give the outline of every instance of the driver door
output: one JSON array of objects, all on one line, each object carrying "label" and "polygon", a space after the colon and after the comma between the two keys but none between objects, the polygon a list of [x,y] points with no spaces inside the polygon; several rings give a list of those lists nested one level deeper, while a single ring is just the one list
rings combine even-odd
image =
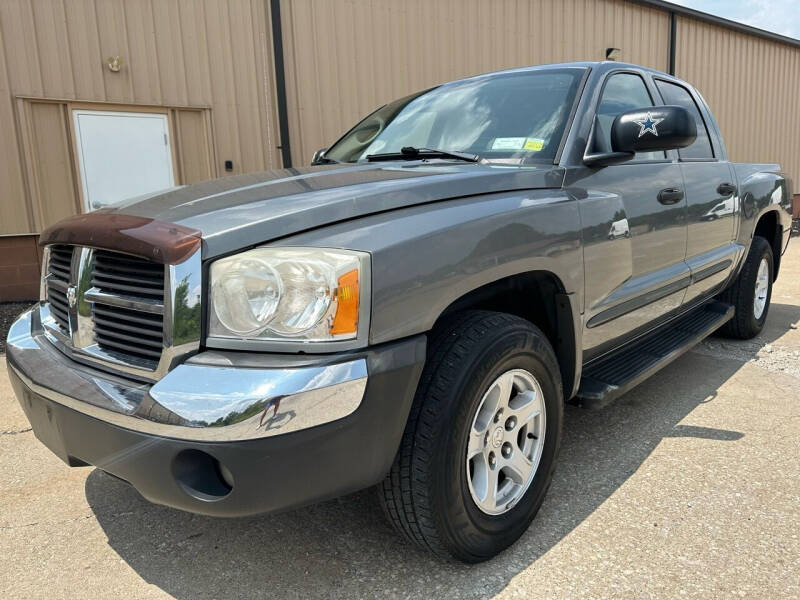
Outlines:
[{"label": "driver door", "polygon": [[[568,189],[579,199],[583,230],[585,279],[584,356],[588,360],[622,343],[627,339],[650,328],[659,320],[681,306],[690,279],[688,266],[685,262],[687,239],[687,208],[680,167],[674,160],[674,152],[639,152],[630,162],[598,168],[585,168]],[[634,71],[615,71],[606,76],[596,108],[594,151],[611,151],[611,125],[617,115],[625,111],[654,105],[653,96],[643,75]]]}]

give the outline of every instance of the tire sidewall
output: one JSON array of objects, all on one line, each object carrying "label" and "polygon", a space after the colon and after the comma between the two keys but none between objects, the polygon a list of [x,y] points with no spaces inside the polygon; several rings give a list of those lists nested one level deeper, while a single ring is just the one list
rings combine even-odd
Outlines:
[{"label": "tire sidewall", "polygon": [[[755,335],[761,331],[767,318],[771,301],[773,277],[773,256],[769,243],[761,237],[755,237],[753,243],[753,252],[748,258],[752,261],[748,273],[747,280],[743,282],[743,297],[746,314],[746,327]],[[760,318],[756,319],[754,310],[755,290],[756,283],[758,276],[758,270],[762,260],[766,260],[768,269],[768,283],[766,303]]]},{"label": "tire sidewall", "polygon": [[[515,541],[528,527],[542,503],[551,480],[560,442],[563,413],[563,399],[558,368],[545,337],[530,326],[515,324],[515,328],[502,328],[485,341],[480,352],[462,367],[462,376],[450,394],[451,435],[444,435],[440,456],[441,478],[437,478],[437,498],[443,520],[442,527],[445,539],[451,539],[451,546],[461,549],[469,548],[469,555],[459,557],[470,562],[484,559],[497,553]],[[467,438],[479,404],[492,382],[504,372],[517,368],[529,371],[538,381],[543,391],[546,423],[544,446],[536,474],[525,494],[512,509],[500,515],[489,515],[481,511],[473,501],[469,488],[466,469]]]}]

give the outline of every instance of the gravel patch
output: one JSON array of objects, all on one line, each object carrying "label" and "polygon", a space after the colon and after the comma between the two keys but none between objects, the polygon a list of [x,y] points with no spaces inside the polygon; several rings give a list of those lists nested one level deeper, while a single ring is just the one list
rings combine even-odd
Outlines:
[{"label": "gravel patch", "polygon": [[0,354],[4,354],[6,340],[9,329],[16,317],[35,303],[29,302],[9,302],[7,303],[0,303]]},{"label": "gravel patch", "polygon": [[757,339],[751,340],[730,340],[711,336],[694,347],[692,351],[701,354],[718,358],[726,358],[756,364],[760,367],[774,373],[783,373],[800,378],[800,348],[796,345],[778,345],[770,343],[765,344]]}]

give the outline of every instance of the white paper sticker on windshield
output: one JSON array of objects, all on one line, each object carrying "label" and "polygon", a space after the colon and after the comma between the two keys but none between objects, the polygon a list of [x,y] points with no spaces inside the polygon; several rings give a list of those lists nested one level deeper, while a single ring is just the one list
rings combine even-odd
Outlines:
[{"label": "white paper sticker on windshield", "polygon": [[504,137],[500,138],[495,138],[492,144],[491,150],[518,150],[522,148],[526,140],[526,137]]}]

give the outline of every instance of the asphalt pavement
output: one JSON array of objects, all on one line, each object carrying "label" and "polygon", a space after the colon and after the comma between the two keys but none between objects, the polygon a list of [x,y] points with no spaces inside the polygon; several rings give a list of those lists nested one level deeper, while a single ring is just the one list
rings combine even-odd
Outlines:
[{"label": "asphalt pavement", "polygon": [[68,468],[37,441],[12,393],[0,354],[0,587],[4,598],[182,598],[507,598],[800,598],[800,243],[794,239],[775,287],[767,327],[757,339],[741,342],[712,337],[606,409],[595,412],[568,407],[560,461],[551,490],[532,527],[514,547],[493,560],[475,567],[441,562],[401,540],[385,522],[370,490],[293,512],[247,519],[219,520],[148,504],[131,487],[92,468]]}]

